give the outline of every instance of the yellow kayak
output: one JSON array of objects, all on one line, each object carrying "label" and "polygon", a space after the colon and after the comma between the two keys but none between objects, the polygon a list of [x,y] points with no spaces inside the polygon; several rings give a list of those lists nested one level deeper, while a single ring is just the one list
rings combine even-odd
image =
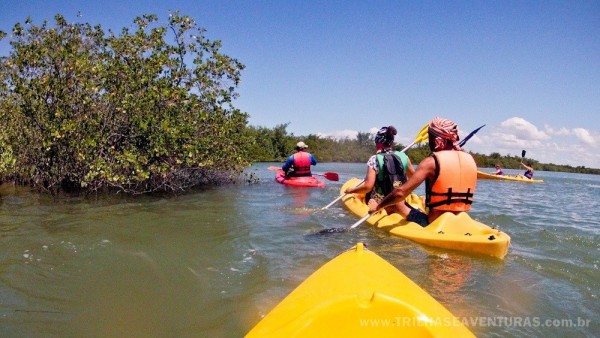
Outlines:
[{"label": "yellow kayak", "polygon": [[[510,238],[506,233],[474,220],[465,212],[455,214],[448,212],[439,217],[425,228],[415,223],[406,221],[401,215],[396,213],[389,215],[384,211],[372,215],[365,221],[369,224],[385,230],[394,235],[409,239],[418,243],[440,248],[449,249],[502,258],[507,254],[510,243]],[[364,194],[348,194],[342,198],[345,208],[358,217],[365,217],[368,213],[368,208],[364,200]],[[425,210],[423,198],[412,193],[407,199],[408,203],[421,210]],[[340,190],[342,194],[347,188],[355,186],[361,181],[357,178],[352,178],[344,184]]]},{"label": "yellow kayak", "polygon": [[530,179],[522,176],[506,175],[497,175],[480,171],[477,171],[477,178],[480,179],[502,180],[507,181],[515,181],[529,183],[540,183],[545,182],[541,179]]},{"label": "yellow kayak", "polygon": [[354,248],[341,254],[324,265],[310,276],[286,297],[249,332],[245,337],[374,337],[475,337],[461,321],[425,291],[385,260],[364,248],[362,243],[358,243]]}]

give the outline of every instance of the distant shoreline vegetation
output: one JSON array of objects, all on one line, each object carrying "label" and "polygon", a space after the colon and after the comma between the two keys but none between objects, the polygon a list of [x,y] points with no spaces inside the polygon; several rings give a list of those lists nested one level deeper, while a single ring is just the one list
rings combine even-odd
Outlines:
[{"label": "distant shoreline vegetation", "polygon": [[[309,150],[316,157],[319,162],[349,162],[356,163],[365,162],[373,154],[374,148],[373,134],[359,132],[356,139],[344,139],[338,140],[330,138],[324,138],[311,134],[307,136],[295,136],[286,132],[288,124],[279,125],[272,129],[265,128],[249,127],[256,142],[250,150],[251,162],[276,162],[283,161],[293,152],[296,142],[303,141],[309,145]],[[521,160],[532,163],[534,171],[547,171],[591,174],[600,175],[600,169],[588,168],[581,166],[574,167],[569,165],[562,165],[542,163],[527,157],[523,159],[516,155],[502,155],[496,152],[488,155],[471,152],[478,166],[493,168],[497,163],[505,169],[523,169],[520,165]],[[413,163],[417,164],[430,154],[427,144],[414,146],[406,152]],[[396,144],[396,149],[400,150],[406,145]]]}]

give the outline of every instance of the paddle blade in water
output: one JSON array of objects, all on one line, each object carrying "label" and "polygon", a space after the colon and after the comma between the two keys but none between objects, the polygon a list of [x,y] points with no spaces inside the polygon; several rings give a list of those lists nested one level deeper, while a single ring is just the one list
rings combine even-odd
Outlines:
[{"label": "paddle blade in water", "polygon": [[329,180],[334,181],[339,181],[339,175],[337,173],[333,172],[327,172],[322,175]]},{"label": "paddle blade in water", "polygon": [[322,176],[328,179],[328,180],[335,181],[339,181],[339,176],[337,173],[331,172],[327,172],[323,174],[312,173],[314,174],[312,175],[318,176]]},{"label": "paddle blade in water", "polygon": [[345,232],[349,230],[348,228],[326,228],[328,229],[324,229],[314,234],[317,235],[325,235],[334,233],[338,233]]}]

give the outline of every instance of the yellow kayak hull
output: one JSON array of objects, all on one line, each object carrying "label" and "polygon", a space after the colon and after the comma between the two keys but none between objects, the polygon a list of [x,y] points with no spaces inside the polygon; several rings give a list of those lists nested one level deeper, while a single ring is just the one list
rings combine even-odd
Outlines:
[{"label": "yellow kayak hull", "polygon": [[[508,251],[510,243],[510,237],[506,233],[474,220],[465,212],[454,214],[449,212],[445,213],[425,228],[415,223],[406,221],[401,215],[396,213],[389,215],[384,211],[372,215],[366,220],[368,224],[387,231],[392,234],[401,237],[406,238],[418,243],[439,248],[455,250],[500,258],[504,258]],[[364,200],[365,195],[349,194],[342,198],[344,207],[358,217],[367,216],[368,208]],[[425,210],[423,198],[411,193],[407,200],[410,204],[420,209]],[[352,178],[344,184],[340,190],[342,195],[346,188],[355,186],[361,181],[357,178]]]},{"label": "yellow kayak hull", "polygon": [[480,171],[477,171],[477,178],[480,179],[501,180],[504,181],[514,181],[528,183],[540,183],[545,182],[541,179],[530,179],[522,176],[504,175],[497,175]]},{"label": "yellow kayak hull", "polygon": [[245,337],[257,337],[401,337],[475,337],[472,333],[448,310],[425,291],[394,267],[379,256],[363,248],[362,243],[358,243],[356,247],[341,254],[324,265],[310,276],[294,290],[257,324]]}]

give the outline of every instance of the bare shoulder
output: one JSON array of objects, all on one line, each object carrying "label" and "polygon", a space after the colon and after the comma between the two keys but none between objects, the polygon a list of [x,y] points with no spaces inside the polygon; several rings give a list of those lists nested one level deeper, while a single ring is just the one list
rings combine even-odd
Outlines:
[{"label": "bare shoulder", "polygon": [[409,184],[410,183],[414,185],[417,185],[424,181],[426,178],[430,177],[435,174],[435,160],[431,157],[427,157],[420,162],[416,170],[412,176],[409,180]]},{"label": "bare shoulder", "polygon": [[430,157],[427,157],[420,162],[418,167],[417,170],[427,171],[431,171],[434,172],[435,170],[435,161],[433,157],[429,156]]}]

